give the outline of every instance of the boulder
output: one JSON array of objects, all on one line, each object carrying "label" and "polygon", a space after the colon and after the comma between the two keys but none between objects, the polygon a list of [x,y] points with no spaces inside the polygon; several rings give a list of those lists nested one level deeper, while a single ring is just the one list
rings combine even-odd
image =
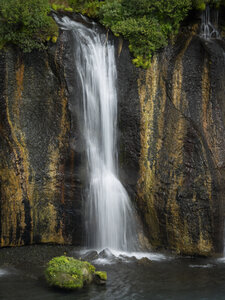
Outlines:
[{"label": "boulder", "polygon": [[71,257],[61,256],[60,257],[56,257],[50,260],[45,271],[45,277],[49,285],[55,287],[61,288],[63,289],[74,290],[82,288],[86,285],[94,281],[101,284],[105,283],[107,279],[107,275],[106,272],[95,272],[95,267],[88,262],[75,259]]}]

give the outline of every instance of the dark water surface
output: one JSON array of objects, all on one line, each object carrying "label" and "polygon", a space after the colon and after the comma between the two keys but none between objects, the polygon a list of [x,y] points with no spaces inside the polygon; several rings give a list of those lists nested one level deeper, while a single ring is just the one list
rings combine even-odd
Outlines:
[{"label": "dark water surface", "polygon": [[138,260],[134,258],[124,259],[113,258],[109,259],[98,259],[94,258],[93,262],[98,270],[103,270],[108,272],[108,280],[106,286],[95,286],[94,284],[80,291],[72,292],[64,292],[52,289],[47,286],[43,277],[43,272],[46,262],[54,256],[62,255],[65,253],[78,258],[82,255],[72,247],[56,246],[31,246],[31,247],[14,248],[0,249],[0,300],[15,300],[19,299],[36,300],[50,300],[57,299],[61,300],[74,299],[94,299],[98,300],[109,299],[124,299],[128,300],[137,299],[155,299],[178,300],[186,299],[190,300],[199,299],[209,300],[225,299],[225,261],[217,259],[184,258],[156,256],[156,261],[149,262],[147,259]]}]

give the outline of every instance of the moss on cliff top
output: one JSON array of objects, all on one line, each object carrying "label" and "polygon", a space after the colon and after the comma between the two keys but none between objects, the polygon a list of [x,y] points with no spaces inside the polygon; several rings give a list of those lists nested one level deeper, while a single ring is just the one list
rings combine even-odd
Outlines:
[{"label": "moss on cliff top", "polygon": [[29,52],[35,49],[44,49],[48,40],[56,41],[58,33],[58,29],[54,21],[49,15],[51,8],[55,10],[73,11],[88,15],[89,17],[98,19],[105,27],[111,29],[115,35],[121,35],[130,42],[130,50],[133,54],[134,58],[133,62],[136,66],[149,67],[153,53],[166,45],[170,37],[177,34],[180,24],[192,9],[204,10],[208,4],[217,8],[221,5],[225,5],[225,0],[164,0],[160,1],[156,0],[106,0],[102,1],[98,0],[25,0],[2,0],[0,3],[0,46],[10,42],[17,45],[25,52]]}]

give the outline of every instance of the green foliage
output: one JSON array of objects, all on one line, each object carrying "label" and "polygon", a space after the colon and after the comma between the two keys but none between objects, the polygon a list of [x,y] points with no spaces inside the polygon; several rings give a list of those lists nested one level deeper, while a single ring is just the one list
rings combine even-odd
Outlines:
[{"label": "green foliage", "polygon": [[101,23],[106,27],[111,29],[116,36],[121,35],[129,41],[131,51],[134,57],[133,62],[138,66],[147,68],[150,64],[153,53],[166,45],[169,38],[178,32],[180,24],[185,17],[192,8],[200,10],[204,10],[207,5],[218,7],[225,4],[225,0],[137,0],[106,0],[104,1],[96,0],[0,0],[0,48],[9,42],[17,45],[25,52],[29,52],[35,49],[44,49],[46,46],[46,41],[56,42],[58,35],[58,27],[49,15],[50,9],[79,12],[93,18],[98,18]]},{"label": "green foliage", "polygon": [[62,256],[60,257],[55,257],[49,262],[45,271],[45,276],[47,281],[50,285],[66,289],[77,289],[82,288],[85,283],[89,283],[92,281],[95,271],[95,267],[89,263],[78,260],[71,257]]},{"label": "green foliage", "polygon": [[206,1],[202,0],[193,0],[193,7],[198,10],[202,10],[202,11],[206,9]]},{"label": "green foliage", "polygon": [[221,6],[219,5],[225,5],[225,1],[223,0],[192,0],[192,4],[194,9],[201,10],[205,10],[207,4],[208,5],[209,5],[213,7],[218,8]]},{"label": "green foliage", "polygon": [[101,280],[106,281],[107,279],[107,273],[103,271],[98,271],[94,273],[96,274],[94,275],[97,275]]},{"label": "green foliage", "polygon": [[[225,0],[141,0],[106,0],[100,2],[96,0],[69,0],[70,5],[77,11],[92,17],[98,17],[99,20],[106,28],[110,28],[116,36],[122,35],[126,39],[129,41],[129,47],[134,57],[133,61],[136,66],[147,68],[150,64],[153,53],[163,47],[168,43],[168,39],[178,33],[180,24],[191,9],[204,10],[207,4],[217,7],[223,3],[225,3]],[[91,6],[92,8],[91,13],[89,10]]]},{"label": "green foliage", "polygon": [[58,28],[52,18],[48,16],[50,10],[50,6],[48,0],[0,0],[0,44],[5,43],[12,43],[18,45],[25,52],[29,52],[35,49],[45,49],[45,42],[48,36],[57,36],[58,32]]},{"label": "green foliage", "polygon": [[99,10],[103,3],[104,2],[100,2],[97,0],[67,0],[69,1],[69,5],[75,10],[73,11],[79,12],[88,16],[92,18],[96,18],[98,16]]},{"label": "green foliage", "polygon": [[152,54],[157,50],[165,46],[170,35],[176,33],[179,28],[180,23],[187,14],[191,7],[191,0],[150,0],[152,1],[146,0],[106,0],[100,9],[99,14],[100,22],[105,26],[111,29],[115,35],[122,35],[130,42],[130,49],[134,56],[133,62],[134,62],[136,66],[140,66],[146,68],[150,65]]},{"label": "green foliage", "polygon": [[57,11],[61,11],[59,10],[64,11],[73,12],[73,8],[66,6],[63,4],[59,4],[53,3],[51,6],[53,10]]},{"label": "green foliage", "polygon": [[141,66],[147,68],[150,63],[152,54],[158,49],[166,45],[167,43],[166,36],[163,32],[163,29],[159,23],[156,18],[148,18],[144,17],[140,17],[135,19],[134,18],[130,18],[123,21],[119,21],[114,25],[110,28],[116,33],[121,34],[128,39],[130,43],[129,47],[135,58],[133,61],[136,66]]}]

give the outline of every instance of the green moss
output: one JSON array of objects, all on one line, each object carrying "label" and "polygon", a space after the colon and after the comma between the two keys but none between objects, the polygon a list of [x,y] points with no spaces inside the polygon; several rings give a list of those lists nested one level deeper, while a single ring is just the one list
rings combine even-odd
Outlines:
[{"label": "green moss", "polygon": [[52,40],[53,43],[56,43],[58,38],[57,36],[53,36],[51,40]]},{"label": "green moss", "polygon": [[69,4],[73,9],[75,11],[88,16],[92,18],[98,18],[99,16],[99,11],[101,7],[104,3],[104,1],[94,0],[68,0]]},{"label": "green moss", "polygon": [[67,7],[66,6],[65,11],[69,12],[73,12],[73,8],[69,7]]},{"label": "green moss", "polygon": [[96,275],[102,280],[105,281],[107,280],[107,273],[103,271],[96,271],[95,274]]},{"label": "green moss", "polygon": [[55,257],[49,262],[45,271],[45,275],[46,279],[50,286],[54,286],[59,287],[65,289],[76,289],[83,288],[84,284],[89,283],[92,281],[95,271],[95,267],[89,263],[84,261],[84,262],[70,257],[62,256],[60,257]]},{"label": "green moss", "polygon": [[0,50],[3,49],[4,45],[5,47],[5,42],[4,41],[0,41]]},{"label": "green moss", "polygon": [[51,6],[53,10],[57,11],[61,11],[59,10],[64,11],[73,12],[73,8],[65,5],[63,4],[59,4],[53,3]]}]

